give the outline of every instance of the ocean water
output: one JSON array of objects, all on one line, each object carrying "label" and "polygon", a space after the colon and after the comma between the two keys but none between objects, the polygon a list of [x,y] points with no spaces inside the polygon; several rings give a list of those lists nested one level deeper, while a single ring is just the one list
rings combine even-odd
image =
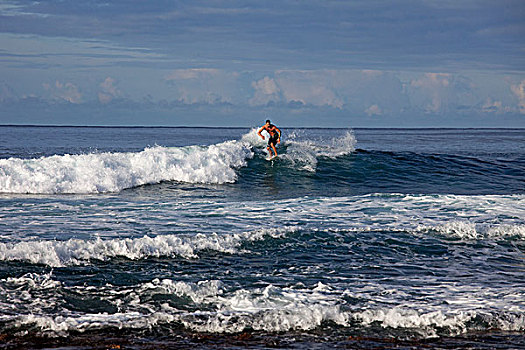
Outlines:
[{"label": "ocean water", "polygon": [[4,127],[0,127],[0,348],[339,348],[525,348],[525,130],[495,129],[284,129],[279,159],[266,161],[265,141],[258,138],[255,129],[171,128]]}]

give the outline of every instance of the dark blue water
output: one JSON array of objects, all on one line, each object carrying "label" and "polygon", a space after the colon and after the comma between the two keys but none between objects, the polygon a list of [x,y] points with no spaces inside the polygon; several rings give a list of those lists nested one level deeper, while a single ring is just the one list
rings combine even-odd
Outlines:
[{"label": "dark blue water", "polygon": [[117,346],[135,348],[203,347],[402,348],[434,347],[517,348],[525,346],[525,135],[525,130],[285,129],[277,160],[266,161],[265,143],[251,129],[177,128],[108,128],[0,127],[0,339],[1,347],[94,347],[93,341],[103,347]]}]

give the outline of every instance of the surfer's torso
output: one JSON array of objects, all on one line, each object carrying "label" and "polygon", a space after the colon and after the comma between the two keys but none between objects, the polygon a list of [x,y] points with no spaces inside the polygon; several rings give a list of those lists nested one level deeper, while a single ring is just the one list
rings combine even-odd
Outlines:
[{"label": "surfer's torso", "polygon": [[264,126],[264,130],[265,130],[269,133],[271,137],[275,137],[273,136],[278,135],[278,130],[276,126],[272,124],[268,125],[270,126]]}]

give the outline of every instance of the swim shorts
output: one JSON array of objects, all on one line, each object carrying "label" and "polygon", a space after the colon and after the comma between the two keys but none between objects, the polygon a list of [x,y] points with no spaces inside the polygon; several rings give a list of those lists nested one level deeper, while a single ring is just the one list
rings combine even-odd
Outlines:
[{"label": "swim shorts", "polygon": [[270,146],[272,144],[276,145],[278,138],[279,140],[279,136],[278,133],[274,133],[276,134],[270,136],[268,140],[268,146]]}]

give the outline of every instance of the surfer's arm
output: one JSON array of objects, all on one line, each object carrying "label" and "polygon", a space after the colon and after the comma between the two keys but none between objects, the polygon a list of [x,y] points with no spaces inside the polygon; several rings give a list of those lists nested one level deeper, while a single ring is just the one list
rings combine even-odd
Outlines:
[{"label": "surfer's arm", "polygon": [[265,137],[260,133],[265,129],[264,125],[263,127],[261,127],[257,133],[264,141]]},{"label": "surfer's arm", "polygon": [[280,143],[281,135],[281,130],[276,127],[275,129],[278,133],[278,138],[277,142]]}]

